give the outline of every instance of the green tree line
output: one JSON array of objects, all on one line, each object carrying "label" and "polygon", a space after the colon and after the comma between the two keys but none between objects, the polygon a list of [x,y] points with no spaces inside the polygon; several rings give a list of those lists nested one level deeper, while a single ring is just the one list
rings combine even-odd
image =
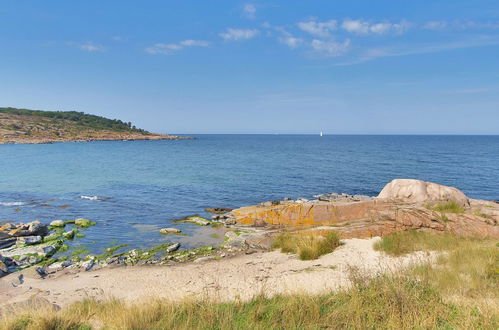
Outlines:
[{"label": "green tree line", "polygon": [[36,116],[50,118],[54,119],[69,120],[76,122],[80,125],[95,129],[106,129],[118,131],[123,131],[147,134],[150,132],[135,127],[131,122],[126,122],[116,119],[110,119],[96,115],[86,114],[84,112],[70,111],[46,111],[38,110],[20,109],[8,107],[6,108],[0,108],[0,113],[4,113],[17,115]]}]

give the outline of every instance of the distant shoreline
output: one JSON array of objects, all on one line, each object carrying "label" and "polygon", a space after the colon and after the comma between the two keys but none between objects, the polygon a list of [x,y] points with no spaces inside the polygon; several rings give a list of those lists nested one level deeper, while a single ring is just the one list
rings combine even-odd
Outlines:
[{"label": "distant shoreline", "polygon": [[17,139],[4,141],[0,141],[0,145],[15,144],[52,144],[56,143],[77,142],[85,143],[85,142],[108,141],[149,141],[172,140],[188,140],[195,139],[194,137],[169,135],[151,134],[153,135],[135,136],[124,136],[95,138],[91,137],[86,138],[66,139]]},{"label": "distant shoreline", "polygon": [[47,111],[11,108],[0,108],[0,144],[48,144],[60,142],[118,141],[143,140],[169,140],[192,139],[191,137],[186,137],[164,134],[153,133],[136,127],[130,122],[126,122],[116,119],[109,119],[104,117],[72,111]]}]

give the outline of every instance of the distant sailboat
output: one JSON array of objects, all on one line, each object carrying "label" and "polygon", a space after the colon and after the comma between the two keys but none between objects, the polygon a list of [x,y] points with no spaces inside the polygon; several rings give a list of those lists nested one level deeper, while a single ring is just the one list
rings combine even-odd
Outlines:
[{"label": "distant sailboat", "polygon": [[323,136],[323,132],[321,130],[320,134],[321,138]]}]

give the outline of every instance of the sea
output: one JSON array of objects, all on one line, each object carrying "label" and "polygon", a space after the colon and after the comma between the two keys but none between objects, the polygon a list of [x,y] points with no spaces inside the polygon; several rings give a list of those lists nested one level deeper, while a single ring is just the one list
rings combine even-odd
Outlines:
[{"label": "sea", "polygon": [[[204,208],[217,207],[235,208],[264,201],[303,197],[310,198],[317,194],[335,192],[376,196],[385,184],[396,178],[414,178],[457,187],[473,198],[499,201],[499,136],[323,135],[194,135],[194,140],[156,141],[108,141],[30,145],[16,144],[0,145],[0,222],[26,222],[36,220],[46,223],[56,219],[68,220],[78,218],[90,219],[98,224],[83,231],[85,235],[70,244],[88,249],[91,253],[101,253],[105,248],[118,244],[127,244],[128,248],[146,248],[166,242],[180,242],[183,247],[191,248],[219,242],[221,238],[202,227],[186,223],[175,223],[175,219],[196,214],[209,218]],[[172,226],[180,228],[185,236],[159,235],[159,229]]]}]

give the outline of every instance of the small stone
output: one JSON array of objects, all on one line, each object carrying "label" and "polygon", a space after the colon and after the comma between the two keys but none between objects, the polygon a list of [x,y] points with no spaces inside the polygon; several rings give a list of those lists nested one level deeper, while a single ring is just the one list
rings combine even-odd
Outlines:
[{"label": "small stone", "polygon": [[81,263],[81,268],[82,268],[86,271],[87,271],[91,270],[95,263],[94,259],[90,259],[90,260],[85,261]]},{"label": "small stone", "polygon": [[163,235],[170,234],[176,234],[181,233],[181,230],[180,230],[176,228],[163,228],[161,229],[160,230],[160,234],[165,234]]},{"label": "small stone", "polygon": [[3,273],[8,273],[8,268],[6,264],[2,261],[0,259],[0,271],[5,272]]},{"label": "small stone", "polygon": [[185,222],[193,223],[198,225],[205,226],[206,226],[210,224],[210,221],[201,217],[197,216],[190,216],[192,217],[187,217],[185,220]]},{"label": "small stone", "polygon": [[166,252],[168,253],[173,252],[179,249],[180,247],[180,243],[175,243],[166,248]]},{"label": "small stone", "polygon": [[61,235],[65,238],[68,239],[73,239],[75,235],[75,231],[73,230],[65,232]]},{"label": "small stone", "polygon": [[200,263],[209,261],[217,259],[213,256],[208,256],[206,257],[202,257],[194,260],[193,262],[196,263]]},{"label": "small stone", "polygon": [[25,244],[28,245],[32,245],[37,244],[42,242],[42,237],[40,236],[24,236],[22,237],[18,237],[17,239],[17,243]]},{"label": "small stone", "polygon": [[55,227],[64,227],[65,225],[64,221],[62,220],[55,220],[50,223],[50,226]]},{"label": "small stone", "polygon": [[47,273],[44,267],[36,267],[35,269],[38,275],[43,278],[43,277],[47,276]]},{"label": "small stone", "polygon": [[57,262],[48,266],[49,269],[54,270],[60,270],[67,267],[71,266],[71,262],[67,260],[61,262]]},{"label": "small stone", "polygon": [[82,218],[77,218],[79,219],[75,219],[75,225],[81,228],[87,228],[91,226],[95,225],[95,222],[91,222],[90,220]]}]

